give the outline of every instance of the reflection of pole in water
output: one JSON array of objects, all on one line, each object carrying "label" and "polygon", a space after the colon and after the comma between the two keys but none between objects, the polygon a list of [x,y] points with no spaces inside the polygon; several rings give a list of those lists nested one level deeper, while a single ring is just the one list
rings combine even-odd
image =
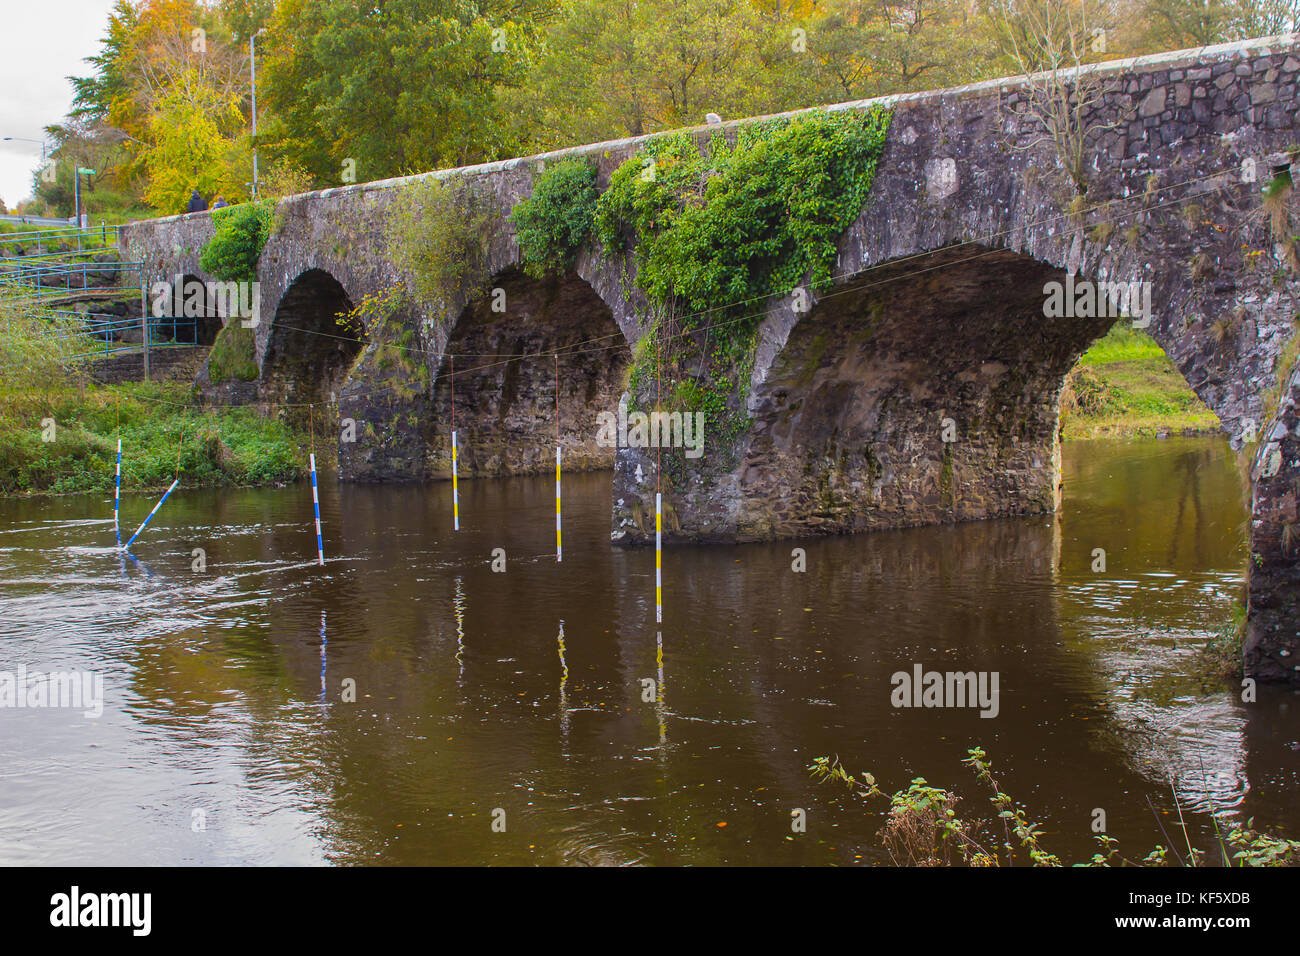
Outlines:
[{"label": "reflection of pole in water", "polygon": [[558,653],[562,669],[559,690],[559,715],[562,734],[567,737],[569,726],[569,717],[567,703],[567,681],[569,674],[566,659],[566,649],[564,637],[564,623],[562,618],[559,623],[558,644]]},{"label": "reflection of pole in water", "polygon": [[321,668],[320,677],[320,700],[323,705],[326,699],[326,675],[327,653],[326,610],[322,609],[320,631],[321,642],[320,651]]},{"label": "reflection of pole in water", "polygon": [[664,748],[666,744],[666,734],[664,682],[665,678],[664,669],[662,631],[657,633],[657,673],[656,696],[656,712],[659,734],[660,757],[662,761],[664,755]]},{"label": "reflection of pole in water", "polygon": [[463,678],[464,662],[463,656],[464,646],[464,621],[465,599],[461,578],[457,577],[455,581],[455,592],[453,604],[457,623],[457,648],[455,659],[459,666],[459,673]]}]

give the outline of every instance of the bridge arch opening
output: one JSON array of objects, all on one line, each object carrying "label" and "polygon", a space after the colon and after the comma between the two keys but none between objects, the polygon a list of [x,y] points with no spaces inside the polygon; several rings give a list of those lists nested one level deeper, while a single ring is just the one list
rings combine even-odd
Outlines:
[{"label": "bridge arch opening", "polygon": [[876,269],[823,295],[792,327],[785,344],[751,398],[752,436],[739,471],[746,537],[784,537],[982,519],[1055,510],[1060,501],[1060,401],[1079,401],[1088,372],[1071,374],[1089,347],[1117,324],[1116,307],[1089,314],[1050,315],[1046,304],[1051,283],[1066,283],[1064,271],[1018,252],[961,244]]},{"label": "bridge arch opening", "polygon": [[282,297],[274,315],[262,365],[263,392],[270,400],[294,404],[310,403],[324,405],[334,402],[353,364],[363,347],[362,330],[346,317],[354,306],[342,285],[329,273],[320,269],[310,269],[298,276]]},{"label": "bridge arch opening", "polygon": [[226,319],[221,298],[207,281],[194,274],[185,273],[180,275],[171,287],[169,300],[161,304],[162,316],[157,316],[158,304],[154,303],[155,313],[150,330],[151,340],[167,342],[184,345],[211,346],[225,324]]},{"label": "bridge arch opening", "polygon": [[431,438],[430,469],[435,477],[450,478],[450,431],[452,419],[452,365],[454,361],[455,424],[458,435],[458,472],[461,477],[487,477],[549,472],[554,469],[557,414],[557,357],[559,440],[566,472],[613,469],[616,449],[597,444],[597,413],[617,411],[632,353],[608,306],[584,279],[574,273],[537,280],[514,267],[493,278],[484,294],[462,311],[448,341],[433,390],[433,417],[437,425]]}]

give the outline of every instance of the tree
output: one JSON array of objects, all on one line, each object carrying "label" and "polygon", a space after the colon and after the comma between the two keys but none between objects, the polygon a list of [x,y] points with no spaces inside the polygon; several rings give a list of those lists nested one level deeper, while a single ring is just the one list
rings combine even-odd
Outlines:
[{"label": "tree", "polygon": [[1159,48],[1170,49],[1203,46],[1245,38],[1268,36],[1296,29],[1300,0],[1147,0],[1143,9],[1147,39]]},{"label": "tree", "polygon": [[537,149],[703,124],[710,111],[730,119],[786,107],[789,99],[783,71],[794,59],[788,43],[794,21],[784,21],[776,14],[763,15],[747,0],[569,0],[544,35],[526,86],[509,98],[510,112],[520,118],[518,138]]},{"label": "tree", "polygon": [[993,9],[1004,51],[1023,76],[1027,113],[1039,126],[1039,135],[1019,148],[1032,149],[1045,142],[1052,146],[1078,197],[1087,192],[1088,170],[1097,136],[1108,127],[1091,118],[1103,92],[1097,80],[1078,71],[1093,53],[1105,50],[1104,31],[1114,13],[1102,4],[1088,0],[998,0]]},{"label": "tree", "polygon": [[118,0],[99,53],[87,59],[96,70],[92,76],[74,79],[74,117],[96,121],[123,143],[123,159],[115,166],[113,178],[120,187],[132,189],[167,211],[178,211],[176,196],[179,190],[220,188],[231,198],[243,192],[248,157],[244,108],[249,92],[247,53],[232,37],[217,8],[205,6],[193,0],[145,0],[137,5]]},{"label": "tree", "polygon": [[500,90],[523,82],[536,28],[554,7],[549,0],[379,0],[362,5],[352,0],[282,0],[270,22],[265,48],[265,101],[270,113],[265,140],[272,155],[286,157],[309,171],[319,183],[338,184],[350,168],[359,181],[487,160],[510,153],[515,145],[498,103]]},{"label": "tree", "polygon": [[151,117],[151,145],[145,156],[148,180],[145,196],[149,203],[164,213],[183,213],[192,188],[207,196],[220,192],[229,198],[240,197],[243,192],[242,181],[237,173],[232,175],[233,158],[229,154],[228,130],[242,124],[242,116],[233,97],[196,81],[189,83],[180,82],[157,102]]}]

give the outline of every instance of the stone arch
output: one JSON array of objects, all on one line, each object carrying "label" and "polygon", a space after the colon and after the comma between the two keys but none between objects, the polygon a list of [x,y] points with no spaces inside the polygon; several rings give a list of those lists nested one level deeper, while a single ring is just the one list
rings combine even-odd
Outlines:
[{"label": "stone arch", "polygon": [[437,477],[450,477],[450,431],[452,416],[452,365],[455,361],[455,421],[458,434],[458,469],[461,477],[507,475],[545,472],[553,468],[556,439],[556,364],[552,354],[558,354],[560,439],[566,470],[612,469],[616,448],[597,445],[597,412],[616,413],[631,357],[628,342],[610,307],[577,272],[537,280],[512,265],[487,283],[486,293],[464,308],[450,331],[433,388],[432,417],[437,424],[430,438],[430,472]]},{"label": "stone arch", "polygon": [[1087,347],[1116,321],[1114,315],[1050,318],[1044,315],[1045,285],[1067,280],[1063,269],[1010,250],[964,243],[872,270],[827,292],[790,327],[787,338],[752,389],[749,409],[754,425],[739,468],[739,536],[760,538],[848,532],[1053,511],[1059,502],[1059,402],[1065,378]]},{"label": "stone arch", "polygon": [[308,268],[295,278],[278,302],[261,359],[261,386],[263,397],[275,402],[328,404],[335,401],[353,363],[363,347],[360,331],[345,324],[339,319],[353,308],[353,301],[343,286],[331,273],[319,268]]},{"label": "stone arch", "polygon": [[186,314],[189,310],[184,308],[180,313],[172,312],[173,317],[181,317],[184,323],[194,322],[193,326],[181,325],[173,329],[173,341],[190,343],[202,346],[211,346],[227,320],[221,298],[202,276],[186,273],[181,276],[181,289],[187,289],[195,282],[204,286],[202,315],[192,316]]}]

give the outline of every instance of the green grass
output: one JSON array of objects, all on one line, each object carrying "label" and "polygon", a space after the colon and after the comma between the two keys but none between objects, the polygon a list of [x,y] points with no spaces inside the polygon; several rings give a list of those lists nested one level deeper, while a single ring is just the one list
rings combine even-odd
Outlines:
[{"label": "green grass", "polygon": [[230,380],[252,381],[258,377],[258,369],[256,363],[256,345],[253,330],[244,328],[240,320],[232,320],[223,328],[214,341],[209,364],[209,378],[214,384]]},{"label": "green grass", "polygon": [[1124,361],[1169,361],[1160,346],[1149,336],[1122,323],[1116,323],[1105,336],[1095,342],[1081,358],[1078,364],[1084,366],[1098,366]]},{"label": "green grass", "polygon": [[[251,408],[195,408],[189,383],[135,383],[119,386],[60,387],[47,392],[0,393],[0,494],[108,492],[113,487],[118,427],[123,441],[123,487],[138,490],[166,488],[178,471],[186,487],[268,484],[295,480],[305,475],[305,436],[283,423],[263,417]],[[43,419],[55,421],[54,441],[43,441]]]},{"label": "green grass", "polygon": [[1191,390],[1158,344],[1148,335],[1119,323],[1089,349],[1069,375],[1062,399],[1061,424],[1066,440],[1102,437],[1153,437],[1162,433],[1204,432],[1218,430],[1218,419]]}]

